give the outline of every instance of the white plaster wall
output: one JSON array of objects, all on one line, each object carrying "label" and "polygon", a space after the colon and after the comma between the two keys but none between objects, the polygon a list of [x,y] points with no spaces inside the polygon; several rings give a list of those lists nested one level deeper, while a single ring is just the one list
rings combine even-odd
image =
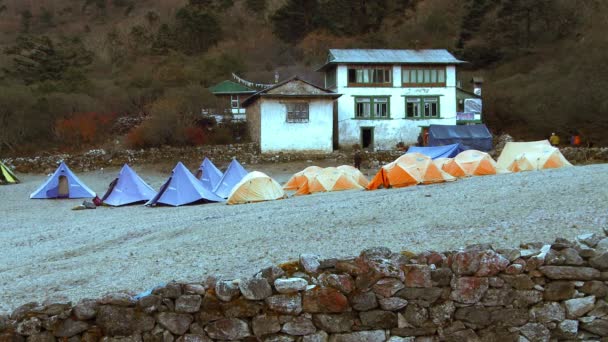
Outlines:
[{"label": "white plaster wall", "polygon": [[[433,124],[456,125],[456,69],[453,65],[446,68],[446,87],[436,88],[402,88],[401,83],[401,65],[393,65],[393,87],[379,87],[375,88],[359,87],[347,87],[347,65],[339,65],[337,69],[337,87],[335,91],[342,95],[337,101],[338,111],[339,143],[342,147],[360,143],[360,127],[374,127],[374,147],[381,149],[392,149],[397,143],[402,141],[406,144],[415,144],[421,127]],[[374,120],[368,120],[354,119],[355,101],[355,96],[390,96],[390,119]],[[439,96],[440,104],[440,119],[414,120],[405,118],[405,96],[417,96]]]},{"label": "white plaster wall", "polygon": [[267,99],[262,99],[261,108],[261,132],[260,147],[262,153],[267,153],[295,151],[324,152],[332,152],[333,148],[332,142],[333,126],[333,101],[319,99],[309,101],[309,123],[290,123],[286,122],[286,105],[279,100]]}]

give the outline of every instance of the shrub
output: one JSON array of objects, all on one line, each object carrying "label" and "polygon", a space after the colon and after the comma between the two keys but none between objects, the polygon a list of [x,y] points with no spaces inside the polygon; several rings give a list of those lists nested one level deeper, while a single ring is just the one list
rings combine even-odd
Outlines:
[{"label": "shrub", "polygon": [[57,136],[63,144],[79,146],[83,144],[90,144],[106,137],[116,117],[116,113],[102,113],[88,112],[86,113],[77,113],[68,118],[57,120],[55,124],[55,132]]},{"label": "shrub", "polygon": [[184,129],[184,134],[186,138],[186,140],[189,144],[197,146],[205,144],[207,141],[207,134],[203,128],[196,126],[189,126]]}]

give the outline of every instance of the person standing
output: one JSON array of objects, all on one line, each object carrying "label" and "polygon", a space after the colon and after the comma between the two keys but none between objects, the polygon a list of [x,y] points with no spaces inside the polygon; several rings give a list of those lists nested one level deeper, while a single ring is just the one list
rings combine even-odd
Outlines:
[{"label": "person standing", "polygon": [[549,139],[549,143],[550,142],[552,146],[558,146],[560,144],[560,140],[559,136],[554,133],[552,133]]},{"label": "person standing", "polygon": [[362,159],[362,157],[360,149],[356,149],[354,155],[353,160],[354,158],[354,167],[360,170]]}]

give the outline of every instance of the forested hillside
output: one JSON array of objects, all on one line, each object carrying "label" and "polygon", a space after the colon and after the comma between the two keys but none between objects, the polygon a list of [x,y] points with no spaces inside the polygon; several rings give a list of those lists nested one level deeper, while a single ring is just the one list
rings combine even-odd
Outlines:
[{"label": "forested hillside", "polygon": [[[608,69],[604,66],[608,49],[608,3],[600,0],[170,0],[0,0],[0,127],[0,153],[30,153],[39,149],[101,146],[120,137],[122,144],[134,147],[224,142],[230,139],[209,130],[197,119],[201,108],[216,105],[206,88],[236,73],[250,80],[269,83],[278,71],[282,79],[297,74],[314,82],[320,82],[322,76],[314,71],[323,62],[328,48],[445,48],[470,63],[459,70],[459,78],[466,88],[471,75],[484,76],[484,112],[487,123],[495,133],[507,132],[521,139],[540,139],[555,131],[565,136],[576,128],[594,144],[607,144],[608,140],[603,133],[608,131]],[[115,124],[125,117],[146,118],[141,124],[123,129]]]}]

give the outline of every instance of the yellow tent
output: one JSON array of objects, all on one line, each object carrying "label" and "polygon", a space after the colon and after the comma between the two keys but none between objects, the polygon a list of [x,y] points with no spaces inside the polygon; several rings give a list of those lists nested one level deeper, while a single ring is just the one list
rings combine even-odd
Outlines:
[{"label": "yellow tent", "polygon": [[366,177],[362,174],[360,170],[350,165],[342,165],[337,167],[337,169],[351,176],[351,177],[357,181],[357,183],[363,187],[367,186],[369,182]]},{"label": "yellow tent", "polygon": [[13,172],[5,165],[0,161],[0,184],[15,184],[20,182]]},{"label": "yellow tent", "polygon": [[262,172],[254,171],[248,174],[238,183],[234,187],[227,200],[227,204],[239,204],[273,200],[285,198],[286,196],[280,185],[274,180]]},{"label": "yellow tent", "polygon": [[513,172],[537,170],[552,168],[558,168],[568,166],[572,166],[565,158],[558,149],[550,145],[549,141],[543,140],[544,141],[526,142],[510,142],[506,144],[497,162],[497,168]]},{"label": "yellow tent", "polygon": [[382,167],[366,188],[371,190],[379,188],[381,186],[385,188],[394,187],[394,188],[405,187],[420,184],[429,184],[455,180],[455,178],[443,171],[434,163],[430,157],[417,153],[411,153],[402,155],[394,161]]},{"label": "yellow tent", "polygon": [[319,192],[324,192],[357,189],[364,189],[352,176],[334,167],[329,167],[324,169],[313,175],[305,175],[307,182],[297,190],[296,195],[301,195]]},{"label": "yellow tent", "polygon": [[323,168],[316,166],[309,166],[303,170],[293,175],[287,182],[283,187],[284,190],[297,190],[308,182],[308,178],[305,176],[308,175],[313,176]]},{"label": "yellow tent", "polygon": [[460,153],[452,160],[444,164],[442,168],[444,171],[455,177],[462,177],[469,176],[492,175],[497,173],[496,167],[496,163],[488,153],[475,150],[468,150]]}]

